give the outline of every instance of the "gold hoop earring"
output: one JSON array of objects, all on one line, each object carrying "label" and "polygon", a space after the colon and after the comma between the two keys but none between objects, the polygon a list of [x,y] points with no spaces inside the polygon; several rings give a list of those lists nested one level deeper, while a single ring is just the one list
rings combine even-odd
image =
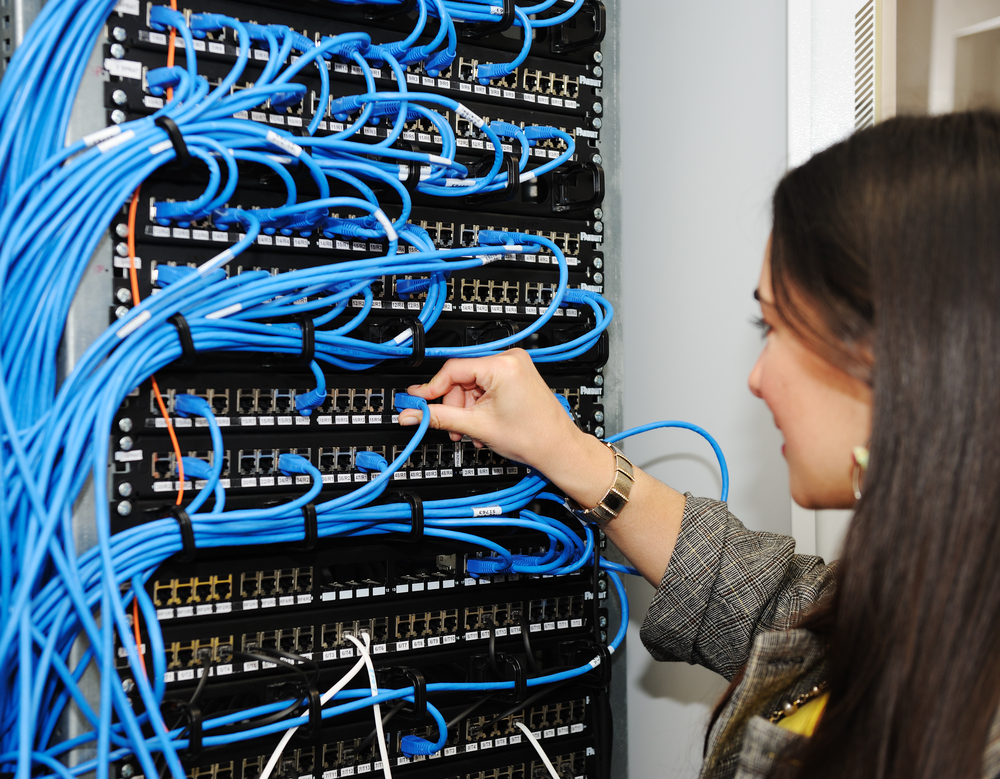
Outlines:
[{"label": "gold hoop earring", "polygon": [[861,484],[861,474],[866,471],[869,463],[869,450],[863,446],[856,446],[852,451],[852,455],[854,462],[854,467],[852,475],[852,481],[853,493],[856,500],[862,499]]}]

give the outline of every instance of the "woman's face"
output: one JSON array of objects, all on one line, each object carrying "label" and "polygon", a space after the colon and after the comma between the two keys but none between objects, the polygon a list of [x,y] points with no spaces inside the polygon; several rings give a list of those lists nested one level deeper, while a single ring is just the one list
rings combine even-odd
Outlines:
[{"label": "woman's face", "polygon": [[808,348],[779,317],[775,308],[770,273],[770,243],[764,260],[757,292],[765,331],[765,344],[749,378],[750,391],[767,404],[784,439],[782,452],[788,464],[792,499],[805,508],[851,508],[854,503],[852,476],[854,465],[852,451],[855,446],[867,446],[871,428],[871,390],[865,383],[849,375]]}]

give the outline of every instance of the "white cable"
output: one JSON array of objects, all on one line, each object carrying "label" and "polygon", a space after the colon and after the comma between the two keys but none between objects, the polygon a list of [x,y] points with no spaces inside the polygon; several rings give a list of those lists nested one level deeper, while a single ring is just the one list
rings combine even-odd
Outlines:
[{"label": "white cable", "polygon": [[[392,779],[389,757],[382,721],[380,705],[376,703],[373,708],[375,724],[383,767],[383,774],[386,779]],[[353,635],[345,636],[358,647],[363,656],[363,660],[367,666],[371,691],[373,697],[378,695],[378,687],[374,667],[368,647],[371,639],[369,633],[365,632],[362,635],[364,639],[364,645]]]},{"label": "white cable", "polygon": [[560,779],[560,778],[555,768],[537,740],[528,727],[521,721],[514,722],[523,732],[538,754],[541,758],[549,773],[552,779]]},{"label": "white cable", "polygon": [[[360,671],[365,665],[366,658],[362,656],[346,675],[342,678],[325,693],[320,698],[321,706],[324,705],[345,687]],[[286,731],[269,759],[258,779],[269,779],[270,775],[274,769],[286,745],[299,728],[297,726]]]}]

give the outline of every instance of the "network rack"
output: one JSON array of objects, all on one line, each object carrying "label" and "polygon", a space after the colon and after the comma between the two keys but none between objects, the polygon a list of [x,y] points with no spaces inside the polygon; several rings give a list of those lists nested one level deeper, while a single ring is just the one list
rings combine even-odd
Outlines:
[{"label": "network rack", "polygon": [[[435,292],[418,283],[426,273],[380,273],[346,300],[343,311],[315,334],[365,313],[359,340],[412,346],[414,355],[358,371],[325,364],[321,398],[311,369],[304,319],[283,312],[271,323],[301,330],[297,350],[192,351],[175,323],[184,355],[133,387],[110,420],[107,508],[112,535],[173,522],[182,528],[191,499],[217,482],[205,472],[181,476],[181,458],[217,467],[227,510],[255,511],[289,504],[314,483],[322,486],[308,506],[343,497],[377,480],[379,457],[394,467],[388,489],[374,501],[399,530],[386,536],[318,535],[304,509],[296,540],[262,545],[185,546],[155,569],[142,586],[154,610],[133,623],[142,674],[122,637],[115,638],[117,682],[138,715],[147,710],[141,691],[148,673],[164,686],[164,721],[181,731],[180,763],[189,779],[260,779],[278,749],[281,757],[268,775],[285,779],[329,779],[385,772],[384,754],[397,776],[465,779],[611,776],[613,741],[622,742],[623,711],[612,712],[611,640],[619,617],[608,573],[597,563],[606,545],[551,501],[533,500],[525,508],[560,523],[591,556],[567,575],[487,571],[496,556],[480,543],[428,534],[417,520],[425,505],[514,489],[536,474],[489,451],[429,430],[405,458],[413,434],[395,424],[406,386],[428,379],[443,361],[416,352],[481,347],[517,336],[541,317],[549,320],[519,345],[551,350],[584,339],[599,323],[586,305],[558,305],[564,288],[603,296],[616,271],[605,251],[605,225],[616,219],[607,195],[602,42],[607,10],[596,0],[556,5],[577,13],[561,26],[537,29],[530,53],[512,73],[478,79],[479,66],[512,59],[520,48],[509,1],[492,8],[504,24],[460,22],[456,56],[437,70],[421,59],[402,67],[409,89],[456,100],[464,110],[441,106],[437,126],[425,116],[409,116],[393,147],[434,156],[448,131],[455,134],[454,162],[482,177],[497,149],[482,125],[557,129],[525,150],[505,135],[499,193],[447,199],[419,191],[434,163],[402,162],[397,176],[413,202],[408,221],[436,250],[472,251],[505,234],[540,242],[526,250],[503,238],[487,263],[448,274],[439,317],[418,348],[413,331]],[[111,218],[89,266],[102,280],[77,296],[66,328],[127,330],[139,303],[156,297],[227,250],[234,255],[214,272],[231,283],[386,257],[391,235],[344,231],[343,222],[362,219],[351,207],[330,210],[330,230],[291,223],[261,230],[251,242],[247,225],[212,214],[164,217],[171,207],[196,201],[211,183],[207,168],[195,163],[159,166]],[[351,127],[351,111],[340,115],[337,102],[365,91],[396,91],[400,81],[387,63],[366,70],[335,52],[325,63],[327,85],[306,67],[295,80],[304,89],[233,114],[282,134],[267,160],[241,159],[226,210],[280,209],[291,181],[300,202],[322,197],[313,175],[295,159],[317,116],[313,138],[334,137]],[[159,23],[148,0],[120,0],[105,21],[94,57],[105,73],[85,76],[81,91],[104,96],[88,141],[112,149],[125,128],[164,109],[171,97],[149,80],[167,65],[170,47],[179,66],[185,63],[183,40]],[[181,0],[178,9],[186,22],[201,14],[218,14],[265,28],[281,24],[315,46],[337,35],[363,32],[375,46],[405,37],[424,2],[364,6],[306,0],[296,3]],[[618,411],[606,401],[605,368],[619,360],[607,331],[568,358],[539,364],[544,376],[582,428],[599,437]],[[366,643],[382,689],[413,688],[408,702],[383,704],[387,752],[380,753],[370,708],[321,719],[315,698],[359,663]],[[294,739],[279,743],[281,731],[210,747],[202,724],[231,711],[265,710],[287,702],[285,715],[304,718]],[[199,72],[211,89],[221,84],[239,59],[239,37],[225,26],[194,39]],[[495,525],[476,530],[482,539],[528,561],[544,558],[552,542],[536,529]],[[252,89],[268,68],[275,50],[259,35],[231,95]],[[414,739],[429,744],[442,735],[429,715],[423,689],[455,682],[487,688],[428,694],[448,725],[443,745],[429,753],[413,753]],[[127,754],[110,761],[113,777],[147,779],[141,760]],[[388,113],[356,133],[363,143],[386,142],[394,126]],[[70,741],[93,728],[69,706],[57,730]],[[538,687],[525,686],[526,679],[589,665],[591,672]],[[61,757],[71,765],[91,765],[98,750],[86,742]],[[534,165],[562,163],[540,176],[517,179],[519,152]],[[77,508],[77,537],[93,538],[87,508]],[[67,375],[84,347],[71,345],[62,355]],[[297,475],[281,468],[291,454],[306,463]],[[212,417],[191,413],[189,397],[203,400]],[[372,185],[376,194],[393,204],[393,187]],[[92,704],[100,706],[100,688],[90,687]],[[549,770],[530,738],[549,755]]]}]

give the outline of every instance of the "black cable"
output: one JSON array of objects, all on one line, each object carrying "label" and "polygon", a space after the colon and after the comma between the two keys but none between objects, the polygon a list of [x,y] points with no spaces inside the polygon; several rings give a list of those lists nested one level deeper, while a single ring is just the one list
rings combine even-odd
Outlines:
[{"label": "black cable", "polygon": [[214,658],[206,669],[203,665],[204,671],[192,696],[188,702],[189,707],[195,705],[198,701],[205,688],[209,676],[216,666],[218,662],[217,658]]},{"label": "black cable", "polygon": [[[404,700],[399,702],[382,717],[382,724],[384,729],[390,720],[410,703]],[[362,741],[358,747],[358,751],[363,750],[372,744],[377,736],[377,729],[373,729],[367,738]]]},{"label": "black cable", "polygon": [[475,710],[487,702],[492,700],[494,696],[490,695],[483,698],[476,700],[472,704],[462,711],[446,724],[446,730],[449,730],[472,714]]},{"label": "black cable", "polygon": [[530,642],[530,625],[523,614],[520,619],[521,633],[530,671],[535,674],[541,674],[541,671],[535,659],[533,651]]},{"label": "black cable", "polygon": [[[532,695],[483,724],[478,729],[482,731],[508,716],[515,714],[526,709],[535,702],[550,693],[569,683],[572,680],[564,680],[555,684],[544,686]],[[552,671],[553,674],[558,671]]]}]

